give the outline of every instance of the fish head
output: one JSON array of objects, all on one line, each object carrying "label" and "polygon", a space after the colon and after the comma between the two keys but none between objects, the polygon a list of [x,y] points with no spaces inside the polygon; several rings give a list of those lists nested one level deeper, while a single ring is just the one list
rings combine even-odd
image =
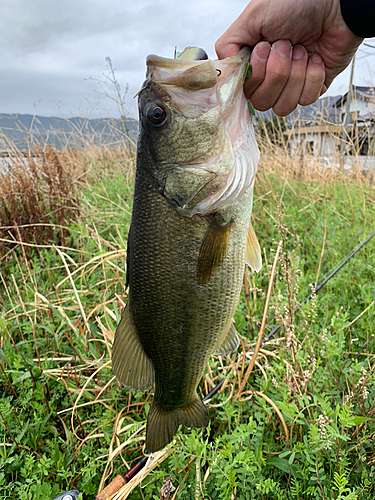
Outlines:
[{"label": "fish head", "polygon": [[190,58],[205,51],[185,50],[178,59],[170,59],[152,55],[148,56],[146,80],[139,95],[140,137],[148,149],[151,160],[151,167],[161,193],[182,214],[188,216],[211,213],[233,202],[252,185],[257,165],[259,154],[254,135],[251,117],[243,91],[243,84],[249,63],[250,49],[245,46],[239,53],[224,60],[194,59]]}]

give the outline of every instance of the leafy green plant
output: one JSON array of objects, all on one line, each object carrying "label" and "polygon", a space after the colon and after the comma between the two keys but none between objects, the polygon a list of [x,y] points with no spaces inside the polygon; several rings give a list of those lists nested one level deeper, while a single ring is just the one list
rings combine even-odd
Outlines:
[{"label": "leafy green plant", "polygon": [[[181,430],[170,448],[151,459],[143,472],[141,487],[130,484],[127,499],[158,498],[164,479],[171,476],[176,499],[327,499],[371,498],[375,491],[375,457],[373,449],[375,393],[373,351],[374,298],[375,292],[374,241],[369,242],[319,293],[295,312],[302,299],[369,233],[375,222],[374,191],[360,179],[327,178],[323,175],[317,183],[308,176],[297,179],[283,166],[260,172],[256,185],[253,224],[262,248],[264,267],[261,273],[246,272],[245,285],[235,319],[243,346],[235,356],[211,359],[199,390],[203,397],[223,378],[227,380],[218,394],[209,402],[210,426],[207,430]],[[127,296],[125,290],[126,242],[132,202],[133,159],[109,154],[90,166],[86,183],[78,187],[80,217],[68,222],[65,244],[45,247],[31,243],[27,254],[22,246],[10,245],[0,261],[0,491],[4,498],[48,499],[69,488],[78,488],[92,497],[118,474],[125,474],[143,455],[145,421],[152,395],[132,392],[120,387],[112,374],[110,362],[111,341]],[[247,374],[248,362],[258,337],[269,285],[271,290],[265,336],[278,324],[282,325],[276,335],[260,348],[253,370]],[[275,264],[275,278],[270,286],[270,272],[280,244],[280,252]]]}]

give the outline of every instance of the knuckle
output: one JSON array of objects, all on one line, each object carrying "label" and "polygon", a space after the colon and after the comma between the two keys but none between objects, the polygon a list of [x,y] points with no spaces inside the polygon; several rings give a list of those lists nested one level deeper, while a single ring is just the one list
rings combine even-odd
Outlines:
[{"label": "knuckle", "polygon": [[215,50],[217,54],[221,52],[221,49],[223,44],[221,40],[222,37],[218,39],[215,44]]},{"label": "knuckle", "polygon": [[308,65],[306,73],[306,77],[305,80],[307,84],[316,85],[320,85],[320,89],[321,88],[324,82],[325,78],[325,70],[324,66],[318,67],[318,68]]},{"label": "knuckle", "polygon": [[272,107],[273,103],[274,102],[270,103],[265,100],[266,99],[259,98],[252,96],[252,98],[251,100],[253,105],[256,110],[263,112],[268,110]]},{"label": "knuckle", "polygon": [[260,111],[266,111],[273,107],[279,98],[282,91],[277,91],[277,89],[272,89],[272,87],[262,85],[254,92],[251,98],[253,104],[256,109]]},{"label": "knuckle", "polygon": [[284,117],[286,116],[295,110],[297,106],[297,103],[287,102],[289,103],[281,103],[277,102],[272,108],[275,114],[279,116]]},{"label": "knuckle", "polygon": [[285,81],[289,78],[290,72],[290,66],[288,65],[281,65],[276,68],[270,69],[267,68],[267,76],[271,81],[276,82],[281,82]]},{"label": "knuckle", "polygon": [[264,112],[269,110],[270,108],[271,110],[271,105],[262,104],[264,105],[260,105],[255,108],[256,109],[261,112]]},{"label": "knuckle", "polygon": [[325,71],[323,67],[315,69],[309,68],[306,74],[305,83],[299,101],[300,105],[305,106],[313,103],[318,100],[325,78]]},{"label": "knuckle", "polygon": [[245,81],[244,87],[244,91],[247,98],[250,98],[252,95],[261,84],[263,81],[264,77],[261,76],[263,75],[252,75],[250,78]]},{"label": "knuckle", "polygon": [[319,74],[314,72],[306,75],[305,84],[307,86],[315,87],[319,87],[319,91],[321,89],[324,82],[324,74],[319,73]]},{"label": "knuckle", "polygon": [[320,86],[319,88],[309,89],[304,90],[301,95],[299,100],[299,104],[303,106],[306,106],[311,104],[317,101],[319,97],[320,93]]}]

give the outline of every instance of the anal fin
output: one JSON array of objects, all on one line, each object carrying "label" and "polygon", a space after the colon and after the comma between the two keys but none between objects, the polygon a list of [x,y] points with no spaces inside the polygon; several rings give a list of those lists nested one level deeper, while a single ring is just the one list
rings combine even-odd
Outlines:
[{"label": "anal fin", "polygon": [[214,353],[216,355],[222,356],[234,352],[238,349],[239,343],[239,338],[233,322],[231,322],[229,329],[221,343]]},{"label": "anal fin", "polygon": [[251,223],[250,225],[247,237],[247,241],[245,257],[245,263],[257,272],[259,272],[262,266],[262,259],[260,246]]},{"label": "anal fin", "polygon": [[132,318],[129,306],[127,304],[121,319],[116,331],[112,352],[112,368],[115,375],[121,383],[130,389],[141,391],[145,391],[152,388],[154,381],[154,370],[152,362],[145,352],[142,346]]},{"label": "anal fin", "polygon": [[206,284],[210,279],[214,271],[223,264],[226,255],[230,233],[233,222],[230,222],[224,225],[219,224],[217,217],[212,220],[202,243],[199,255],[197,267],[197,273],[198,283],[202,285]]},{"label": "anal fin", "polygon": [[199,428],[207,426],[209,421],[207,408],[196,395],[195,399],[190,403],[184,406],[168,411],[159,407],[156,401],[153,401],[147,418],[146,439],[146,447],[149,452],[153,453],[163,448],[171,442],[178,429],[179,425],[183,425],[187,427],[194,427]]}]

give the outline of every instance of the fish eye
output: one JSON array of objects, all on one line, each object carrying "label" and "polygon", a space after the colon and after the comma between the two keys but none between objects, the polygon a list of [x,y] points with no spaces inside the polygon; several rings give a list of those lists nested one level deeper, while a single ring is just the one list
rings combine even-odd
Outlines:
[{"label": "fish eye", "polygon": [[152,104],[148,109],[146,113],[146,115],[151,124],[158,126],[162,125],[165,121],[167,116],[166,109],[159,104]]}]

